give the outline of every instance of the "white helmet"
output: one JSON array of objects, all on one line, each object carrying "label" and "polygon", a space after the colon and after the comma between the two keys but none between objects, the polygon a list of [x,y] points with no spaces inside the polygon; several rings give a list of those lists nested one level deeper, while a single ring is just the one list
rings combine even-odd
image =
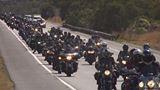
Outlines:
[{"label": "white helmet", "polygon": [[143,54],[142,50],[137,48],[137,50],[136,48],[133,52],[133,55],[143,55]]}]

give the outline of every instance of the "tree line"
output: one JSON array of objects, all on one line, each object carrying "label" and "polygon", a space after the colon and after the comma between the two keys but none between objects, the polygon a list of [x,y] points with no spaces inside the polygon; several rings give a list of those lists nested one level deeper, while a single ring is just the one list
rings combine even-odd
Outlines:
[{"label": "tree line", "polygon": [[144,17],[152,21],[156,21],[160,20],[160,1],[158,0],[57,0],[56,5],[56,6],[60,8],[61,12],[61,15],[66,22],[73,25],[85,27],[94,29],[106,32],[119,31],[127,30],[126,29],[127,27],[133,23],[136,19],[140,17]]},{"label": "tree line", "polygon": [[159,21],[160,19],[160,1],[158,0],[44,0],[8,0],[7,4],[0,4],[0,10],[3,11],[11,11],[19,13],[32,14],[34,13],[39,14],[46,18],[50,17],[54,15],[54,10],[56,7],[60,11],[60,15],[65,22],[70,24],[73,25],[78,26],[85,27],[101,31],[108,32],[117,31],[121,31],[126,30],[127,27],[133,23],[136,19],[140,17],[144,17],[152,21]]}]

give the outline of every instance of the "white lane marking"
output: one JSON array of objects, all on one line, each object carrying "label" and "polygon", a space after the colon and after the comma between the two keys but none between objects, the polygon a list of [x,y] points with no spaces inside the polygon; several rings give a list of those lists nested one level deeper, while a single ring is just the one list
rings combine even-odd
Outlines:
[{"label": "white lane marking", "polygon": [[[43,64],[36,56],[32,53],[26,45],[26,43],[25,45],[23,41],[22,43],[22,40],[12,31],[14,30],[12,30],[7,26],[6,25],[7,28],[18,40],[27,50],[34,58],[41,66],[51,74],[52,74],[52,71],[50,70],[44,65]],[[56,76],[55,76],[58,80],[68,87],[72,90],[78,90],[74,88],[74,87],[67,83],[63,80],[60,78]],[[5,22],[0,21],[3,23]]]}]

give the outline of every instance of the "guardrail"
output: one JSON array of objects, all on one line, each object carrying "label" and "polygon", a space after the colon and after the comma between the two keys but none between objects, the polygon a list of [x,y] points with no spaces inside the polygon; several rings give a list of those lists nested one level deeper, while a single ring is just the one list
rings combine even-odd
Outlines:
[{"label": "guardrail", "polygon": [[88,29],[84,28],[71,25],[67,24],[63,24],[63,27],[71,29],[72,31],[76,31],[88,34],[97,34],[103,38],[111,40],[115,40],[117,36],[110,34],[98,31],[90,29]]}]

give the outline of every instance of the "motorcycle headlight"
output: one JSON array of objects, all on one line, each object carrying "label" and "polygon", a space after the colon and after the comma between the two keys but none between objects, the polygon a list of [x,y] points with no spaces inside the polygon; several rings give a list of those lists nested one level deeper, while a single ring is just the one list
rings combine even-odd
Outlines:
[{"label": "motorcycle headlight", "polygon": [[103,73],[107,76],[109,76],[111,72],[108,70],[107,70]]},{"label": "motorcycle headlight", "polygon": [[80,47],[76,46],[75,49],[78,49]]},{"label": "motorcycle headlight", "polygon": [[142,82],[140,82],[139,85],[140,88],[143,88],[144,87],[144,83]]},{"label": "motorcycle headlight", "polygon": [[57,38],[57,35],[54,35],[54,38]]},{"label": "motorcycle headlight", "polygon": [[97,46],[101,45],[99,44],[101,43],[96,43]]},{"label": "motorcycle headlight", "polygon": [[126,65],[127,63],[127,62],[123,60],[122,63],[122,64]]},{"label": "motorcycle headlight", "polygon": [[129,79],[129,77],[124,77],[127,79]]},{"label": "motorcycle headlight", "polygon": [[71,60],[72,58],[72,56],[67,56],[66,58],[67,60]]},{"label": "motorcycle headlight", "polygon": [[38,42],[38,44],[41,44],[41,42]]},{"label": "motorcycle headlight", "polygon": [[93,54],[95,52],[93,51],[88,51],[89,54]]},{"label": "motorcycle headlight", "polygon": [[149,80],[151,81],[148,81],[147,85],[149,88],[153,88],[155,86],[155,82],[153,80]]},{"label": "motorcycle headlight", "polygon": [[48,49],[47,53],[51,52],[49,51]]},{"label": "motorcycle headlight", "polygon": [[60,60],[63,58],[59,57],[57,58]]},{"label": "motorcycle headlight", "polygon": [[38,30],[36,27],[35,31],[37,32]]}]

